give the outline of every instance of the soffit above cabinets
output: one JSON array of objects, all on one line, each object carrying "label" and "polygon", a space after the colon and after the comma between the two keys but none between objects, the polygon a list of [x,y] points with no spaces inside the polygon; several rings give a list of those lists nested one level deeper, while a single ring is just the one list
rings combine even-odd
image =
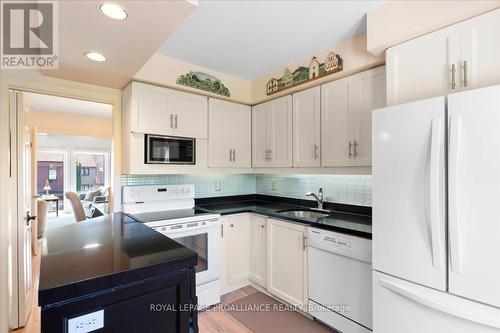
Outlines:
[{"label": "soffit above cabinets", "polygon": [[[90,1],[72,0],[59,2],[59,50],[58,54],[59,66],[56,70],[41,70],[42,75],[58,78],[121,89],[125,87],[134,75],[167,39],[176,28],[196,7],[195,2],[184,0],[154,1],[113,1],[113,3],[121,6],[127,11],[128,17],[122,21],[117,21],[105,16],[98,10],[103,1]],[[107,60],[103,62],[90,61],[83,53],[93,51],[103,54]]]}]

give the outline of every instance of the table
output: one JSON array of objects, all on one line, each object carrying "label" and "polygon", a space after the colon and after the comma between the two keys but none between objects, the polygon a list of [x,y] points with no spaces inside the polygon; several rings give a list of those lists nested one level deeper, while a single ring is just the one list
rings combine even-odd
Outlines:
[{"label": "table", "polygon": [[56,208],[55,213],[56,211],[56,216],[58,216],[59,200],[60,199],[56,196],[42,196],[41,199],[47,202],[55,202],[56,204]]}]

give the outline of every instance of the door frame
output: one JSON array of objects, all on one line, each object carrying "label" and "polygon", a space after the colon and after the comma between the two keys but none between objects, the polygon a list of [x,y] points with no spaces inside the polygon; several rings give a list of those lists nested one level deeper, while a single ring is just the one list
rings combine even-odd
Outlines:
[{"label": "door frame", "polygon": [[[13,319],[18,317],[18,294],[17,281],[19,281],[17,269],[17,246],[18,232],[17,199],[11,195],[18,186],[13,164],[17,159],[14,149],[17,137],[15,129],[16,110],[11,103],[10,95],[12,90],[45,94],[104,103],[112,105],[113,133],[111,160],[111,176],[113,189],[121,187],[121,90],[64,80],[46,77],[37,72],[13,71],[3,74],[0,80],[0,129],[0,180],[0,232],[0,332],[6,331],[17,326],[19,321]],[[119,209],[121,198],[120,191],[116,191],[110,210]]]}]

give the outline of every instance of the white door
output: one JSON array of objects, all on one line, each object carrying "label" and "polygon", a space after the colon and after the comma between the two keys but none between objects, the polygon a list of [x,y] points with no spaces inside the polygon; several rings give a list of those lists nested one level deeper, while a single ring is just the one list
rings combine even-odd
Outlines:
[{"label": "white door", "polygon": [[289,95],[269,102],[267,118],[268,126],[267,130],[269,154],[270,158],[268,161],[267,166],[274,167],[292,167],[292,119],[293,115],[292,104],[292,97]]},{"label": "white door", "polygon": [[213,99],[209,99],[209,167],[251,167],[251,109],[249,106]]},{"label": "white door", "polygon": [[269,104],[265,103],[252,107],[252,167],[265,167],[267,164],[270,158],[267,133],[269,124],[267,115],[268,113],[268,105]]},{"label": "white door", "polygon": [[308,297],[307,290],[307,249],[306,230],[305,226],[292,223],[271,219],[267,219],[267,290],[272,294],[291,304],[298,305],[303,305],[307,304]]},{"label": "white door", "polygon": [[320,151],[321,131],[321,115],[320,96],[321,88],[318,86],[307,90],[293,94],[293,167],[321,167]]},{"label": "white door", "polygon": [[208,104],[207,97],[178,91],[168,90],[169,102],[169,109],[173,117],[173,135],[181,137],[207,138],[208,118]]},{"label": "white door", "polygon": [[352,140],[353,134],[353,130],[351,125],[349,99],[349,83],[350,78],[345,78],[321,86],[321,120],[322,126],[321,131],[322,141],[322,151],[321,155],[323,167],[348,166],[353,165],[353,144]]},{"label": "white door", "polygon": [[500,9],[493,11],[466,21],[460,24],[461,54],[461,71],[462,77],[461,81],[462,87],[466,89],[483,87],[498,84],[500,84]]},{"label": "white door", "polygon": [[451,293],[492,305],[500,307],[500,219],[497,208],[500,195],[500,85],[450,95],[448,100],[449,130],[449,186],[449,224],[450,260],[449,289]]},{"label": "white door", "polygon": [[[460,53],[459,30],[458,25],[454,25],[404,43],[388,49],[386,55],[387,81],[387,105],[395,105],[437,96],[441,96],[460,89],[459,70],[459,59]],[[455,74],[453,86],[452,87],[453,75],[453,69]]]},{"label": "white door", "polygon": [[354,145],[353,149],[354,163],[357,166],[371,166],[372,148],[372,111],[386,106],[386,82],[385,67],[380,67],[375,69],[363,72],[357,75],[350,86],[349,95],[349,101],[353,114],[354,137]]},{"label": "white door", "polygon": [[17,164],[18,210],[17,215],[18,225],[17,256],[18,260],[17,264],[18,274],[18,327],[24,326],[31,310],[33,306],[34,289],[32,271],[32,234],[36,216],[36,198],[33,192],[32,175],[32,136],[31,129],[25,125],[23,97],[21,92],[16,92],[17,108],[17,133],[18,147]]},{"label": "white door", "polygon": [[435,333],[439,332],[446,333],[500,333],[500,309],[491,307],[443,292],[429,288],[387,275],[382,273],[374,272],[373,277],[373,333]]},{"label": "white door", "polygon": [[266,286],[266,218],[262,216],[251,215],[250,218],[250,274],[249,276],[250,280],[260,285],[265,288]]},{"label": "white door", "polygon": [[248,279],[249,275],[249,214],[240,214],[236,215],[228,216],[227,232],[228,241],[229,247],[226,253],[228,256],[228,280],[229,286]]},{"label": "white door", "polygon": [[132,121],[132,130],[141,133],[164,135],[171,135],[173,128],[173,114],[169,112],[168,104],[169,102],[169,97],[165,88],[144,84],[142,83],[134,82],[132,83],[133,95],[133,109],[131,123]]},{"label": "white door", "polygon": [[373,266],[375,270],[389,274],[437,289],[446,290],[445,206],[445,172],[444,147],[445,127],[445,101],[444,96],[432,99],[375,110],[373,116]]}]

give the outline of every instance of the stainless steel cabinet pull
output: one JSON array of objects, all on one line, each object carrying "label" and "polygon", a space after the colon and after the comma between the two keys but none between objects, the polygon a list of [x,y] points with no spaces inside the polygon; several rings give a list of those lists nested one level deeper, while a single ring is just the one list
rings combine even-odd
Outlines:
[{"label": "stainless steel cabinet pull", "polygon": [[264,226],[262,223],[261,228],[265,228],[265,224]]},{"label": "stainless steel cabinet pull", "polygon": [[232,149],[230,149],[229,152],[229,160],[231,163],[232,159]]},{"label": "stainless steel cabinet pull", "polygon": [[234,224],[230,224],[230,227],[234,227]]},{"label": "stainless steel cabinet pull", "polygon": [[451,81],[451,88],[453,91],[456,87],[456,68],[455,64],[452,64],[451,69],[451,76],[452,74]]},{"label": "stainless steel cabinet pull", "polygon": [[225,237],[224,236],[224,226],[225,225],[221,224],[221,238]]},{"label": "stainless steel cabinet pull", "polygon": [[358,144],[356,140],[354,142],[354,157],[357,157],[358,155],[357,150]]},{"label": "stainless steel cabinet pull", "polygon": [[170,128],[173,128],[173,114],[170,114]]},{"label": "stainless steel cabinet pull", "polygon": [[349,158],[352,158],[353,154],[352,155],[352,150],[353,144],[352,146],[352,141],[349,141]]},{"label": "stainless steel cabinet pull", "polygon": [[175,127],[177,130],[178,126],[178,115],[175,115]]},{"label": "stainless steel cabinet pull", "polygon": [[467,69],[467,62],[465,59],[463,62],[463,86],[466,87],[468,86],[468,82]]},{"label": "stainless steel cabinet pull", "polygon": [[307,247],[307,239],[306,235],[303,235],[303,250],[305,251]]},{"label": "stainless steel cabinet pull", "polygon": [[236,162],[235,152],[236,152],[234,148],[233,150],[233,162]]},{"label": "stainless steel cabinet pull", "polygon": [[318,152],[319,146],[315,144],[314,147],[314,159],[318,159],[319,155]]}]

